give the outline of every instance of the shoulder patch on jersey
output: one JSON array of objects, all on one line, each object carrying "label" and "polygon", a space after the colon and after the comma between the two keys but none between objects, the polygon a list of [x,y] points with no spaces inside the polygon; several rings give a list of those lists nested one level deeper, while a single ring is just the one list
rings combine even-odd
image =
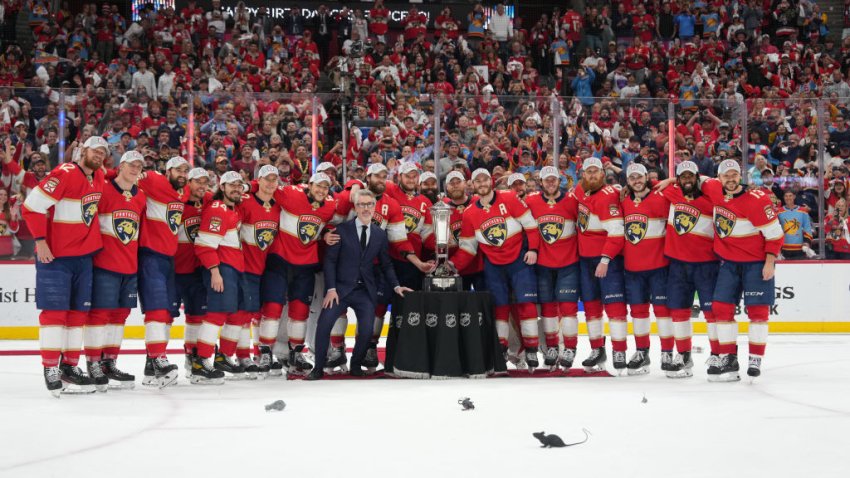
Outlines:
[{"label": "shoulder patch on jersey", "polygon": [[55,189],[59,185],[60,181],[57,177],[52,177],[46,181],[42,188],[44,191],[50,194],[54,193]]},{"label": "shoulder patch on jersey", "polygon": [[609,214],[612,216],[616,216],[620,214],[620,211],[619,206],[615,205],[611,204],[613,205],[609,205]]},{"label": "shoulder patch on jersey", "polygon": [[221,230],[221,226],[222,220],[218,217],[214,217],[210,219],[210,231],[215,233],[219,233]]},{"label": "shoulder patch on jersey", "polygon": [[715,207],[714,214],[714,226],[718,237],[722,239],[731,235],[735,225],[737,217],[733,212],[721,207]]},{"label": "shoulder patch on jersey", "polygon": [[176,235],[182,222],[182,217],[184,210],[184,204],[181,202],[171,202],[167,204],[166,221],[172,233]]},{"label": "shoulder patch on jersey", "polygon": [[498,247],[502,245],[507,238],[507,224],[505,218],[501,216],[497,216],[489,219],[483,222],[481,228],[483,234],[486,240],[492,245]]},{"label": "shoulder patch on jersey", "polygon": [[541,238],[548,244],[554,244],[559,239],[560,239],[563,233],[565,220],[562,216],[556,215],[542,215],[537,220]]},{"label": "shoulder patch on jersey", "polygon": [[113,230],[117,239],[124,245],[127,245],[136,238],[138,233],[139,215],[133,211],[125,210],[119,210],[112,213]]},{"label": "shoulder patch on jersey", "polygon": [[624,219],[625,227],[625,239],[634,245],[638,244],[645,236],[648,228],[648,216],[640,214],[630,214]]},{"label": "shoulder patch on jersey", "polygon": [[261,221],[254,224],[255,238],[255,242],[261,251],[265,251],[271,244],[276,236],[278,229],[278,224],[273,221]]},{"label": "shoulder patch on jersey", "polygon": [[772,205],[768,205],[764,207],[764,209],[765,215],[768,220],[773,220],[776,218],[776,214],[774,209]]},{"label": "shoulder patch on jersey", "polygon": [[683,235],[692,231],[696,225],[698,220],[701,215],[698,208],[685,204],[674,204],[674,229],[678,235]]},{"label": "shoulder patch on jersey", "polygon": [[303,215],[299,217],[297,226],[298,228],[298,237],[302,244],[308,244],[317,238],[322,222],[320,217],[313,215]]},{"label": "shoulder patch on jersey", "polygon": [[98,211],[98,203],[101,197],[101,193],[93,193],[83,197],[81,201],[81,207],[82,219],[86,226],[90,226],[94,218],[97,217]]}]

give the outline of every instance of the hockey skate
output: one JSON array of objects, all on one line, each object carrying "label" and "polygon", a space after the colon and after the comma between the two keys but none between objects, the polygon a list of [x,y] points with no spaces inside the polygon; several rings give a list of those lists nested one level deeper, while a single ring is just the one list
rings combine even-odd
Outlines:
[{"label": "hockey skate", "polygon": [[142,385],[147,386],[158,386],[158,382],[157,382],[153,368],[153,359],[150,357],[146,357],[145,366],[144,368]]},{"label": "hockey skate", "polygon": [[233,361],[231,358],[224,355],[220,352],[216,351],[214,358],[214,367],[215,369],[224,373],[225,379],[237,381],[246,379],[245,369],[239,364]]},{"label": "hockey skate", "polygon": [[691,356],[691,352],[678,353],[668,368],[665,373],[668,378],[688,378],[693,376],[693,361]]},{"label": "hockey skate", "polygon": [[224,383],[224,372],[216,369],[211,358],[193,357],[193,363],[192,376],[190,380],[190,384],[213,385],[220,385]]},{"label": "hockey skate", "polygon": [[87,371],[95,386],[96,391],[104,393],[108,390],[109,379],[108,379],[103,370],[102,363],[99,361],[87,361]]},{"label": "hockey skate", "polygon": [[530,374],[533,374],[535,369],[539,367],[538,349],[535,347],[527,348],[524,352],[524,360],[527,365],[528,370]]},{"label": "hockey skate", "polygon": [[661,370],[665,372],[670,371],[673,361],[673,351],[667,351],[663,350],[661,353]]},{"label": "hockey skate", "polygon": [[506,348],[505,353],[505,358],[506,362],[513,364],[517,370],[527,370],[528,366],[525,360],[525,355],[523,351],[519,350],[515,353]]},{"label": "hockey skate", "polygon": [[348,373],[347,358],[344,346],[335,347],[330,350],[328,356],[324,369],[324,373],[330,375],[337,373]]},{"label": "hockey skate", "polygon": [[650,358],[649,357],[648,349],[638,349],[627,364],[627,372],[629,376],[633,376],[644,375],[649,373]]},{"label": "hockey skate", "polygon": [[720,356],[716,354],[711,354],[706,362],[707,368],[707,380],[710,382],[717,382],[720,374],[720,369],[721,363]]},{"label": "hockey skate", "polygon": [[721,355],[721,360],[719,374],[716,381],[721,382],[729,382],[740,381],[739,369],[739,365],[736,354],[727,354],[722,356]]},{"label": "hockey skate", "polygon": [[581,363],[586,373],[593,373],[600,372],[605,370],[605,362],[607,361],[607,357],[605,347],[601,347],[592,349],[590,356]]},{"label": "hockey skate", "polygon": [[628,365],[626,359],[626,351],[612,351],[612,363],[615,370],[616,374],[622,376],[626,372]]},{"label": "hockey skate", "polygon": [[71,394],[83,394],[94,393],[96,390],[93,380],[87,375],[83,373],[79,367],[66,364],[59,364],[59,369],[61,373],[61,381],[63,385],[62,393]]},{"label": "hockey skate", "polygon": [[117,368],[115,359],[104,359],[101,363],[103,372],[109,381],[109,388],[114,389],[133,389],[135,385],[135,377],[132,375],[124,372]]},{"label": "hockey skate", "polygon": [[572,366],[576,356],[576,350],[571,348],[566,348],[561,351],[558,357],[558,365],[564,369],[564,371],[569,371]]},{"label": "hockey skate", "polygon": [[61,372],[59,367],[44,367],[44,377],[46,386],[49,392],[56,398],[60,398],[63,387],[63,383],[61,379]]},{"label": "hockey skate", "polygon": [[279,377],[283,376],[283,368],[287,367],[286,360],[277,358],[273,356],[273,359],[269,371],[269,377]]},{"label": "hockey skate", "polygon": [[749,357],[748,364],[747,375],[752,378],[750,380],[751,383],[756,378],[760,376],[761,371],[760,370],[761,368],[762,356],[752,355]]},{"label": "hockey skate", "polygon": [[288,364],[289,362],[288,371],[289,374],[300,375],[307,375],[313,368],[312,364],[306,361],[302,352],[304,345],[302,344],[290,349]]},{"label": "hockey skate", "polygon": [[248,357],[239,359],[239,363],[244,370],[246,379],[251,380],[257,380],[259,372],[259,367],[254,361],[254,360]]},{"label": "hockey skate", "polygon": [[376,372],[379,365],[379,359],[377,353],[377,343],[372,343],[367,350],[365,356],[361,365],[365,368],[368,374],[373,374]]},{"label": "hockey skate", "polygon": [[544,357],[544,366],[548,367],[549,371],[553,371],[557,370],[558,366],[558,361],[559,355],[557,346],[553,347],[548,347],[545,352]]},{"label": "hockey skate", "polygon": [[267,378],[270,374],[271,367],[272,363],[272,355],[271,348],[267,346],[259,346],[259,354],[257,362],[258,373],[258,377],[263,379]]},{"label": "hockey skate", "polygon": [[192,353],[186,353],[185,355],[184,364],[185,378],[190,379],[192,375],[192,367],[194,352]]},{"label": "hockey skate", "polygon": [[166,357],[159,357],[151,359],[151,364],[155,380],[153,384],[160,388],[164,388],[175,384],[179,376],[178,366],[174,364],[170,364]]}]

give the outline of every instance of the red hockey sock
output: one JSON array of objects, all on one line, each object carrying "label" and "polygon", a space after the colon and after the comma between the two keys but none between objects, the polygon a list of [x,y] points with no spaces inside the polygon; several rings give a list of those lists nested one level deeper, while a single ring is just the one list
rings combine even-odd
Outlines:
[{"label": "red hockey sock", "polygon": [[76,366],[78,365],[83,342],[83,330],[88,317],[88,312],[76,311],[68,311],[67,317],[65,342],[62,348],[62,362],[69,365]]},{"label": "red hockey sock", "polygon": [[519,315],[520,327],[522,340],[524,348],[535,348],[539,347],[539,330],[537,320],[538,318],[536,305],[533,303],[521,303],[516,306]]},{"label": "red hockey sock", "polygon": [[672,309],[671,313],[673,324],[676,348],[679,353],[690,352],[692,346],[690,316],[690,309]]},{"label": "red hockey sock", "polygon": [[120,351],[124,336],[124,326],[127,318],[131,311],[129,308],[123,308],[119,309],[113,309],[109,310],[109,316],[103,351],[103,359],[117,359]]},{"label": "red hockey sock", "polygon": [[68,311],[57,311],[43,310],[39,316],[39,323],[40,327],[39,331],[40,351],[43,367],[58,367],[62,348]]}]

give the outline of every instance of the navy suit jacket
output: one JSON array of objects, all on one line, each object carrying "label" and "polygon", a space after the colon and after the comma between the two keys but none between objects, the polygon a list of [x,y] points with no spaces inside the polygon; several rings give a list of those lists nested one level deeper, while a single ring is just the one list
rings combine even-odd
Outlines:
[{"label": "navy suit jacket", "polygon": [[388,252],[389,244],[386,233],[374,223],[370,225],[369,241],[365,251],[361,251],[359,233],[355,219],[338,225],[336,233],[340,236],[340,241],[327,249],[323,266],[325,286],[326,291],[334,287],[341,301],[357,287],[357,281],[362,280],[373,302],[377,304],[378,283],[377,272],[375,266],[376,259],[387,283],[394,288],[399,285]]}]

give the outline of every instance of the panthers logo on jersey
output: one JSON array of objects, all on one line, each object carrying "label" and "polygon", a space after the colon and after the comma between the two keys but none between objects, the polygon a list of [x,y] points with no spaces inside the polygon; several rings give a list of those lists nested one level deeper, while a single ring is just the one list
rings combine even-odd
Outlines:
[{"label": "panthers logo on jersey", "polygon": [[714,214],[714,224],[717,235],[721,240],[731,235],[736,222],[736,215],[725,208],[715,207]]},{"label": "panthers logo on jersey", "polygon": [[684,204],[675,204],[674,209],[673,223],[675,231],[679,235],[683,235],[692,231],[696,225],[701,214],[697,208]]},{"label": "panthers logo on jersey", "polygon": [[553,244],[561,238],[564,230],[564,218],[556,215],[542,215],[538,220],[538,227],[542,239],[548,244]]},{"label": "panthers logo on jersey", "polygon": [[499,216],[485,220],[481,227],[484,238],[492,245],[498,247],[504,243],[508,235],[507,225],[504,217]]},{"label": "panthers logo on jersey", "polygon": [[98,214],[98,203],[101,197],[101,193],[93,193],[83,197],[81,201],[81,206],[82,220],[86,226],[90,226],[93,220]]},{"label": "panthers logo on jersey", "polygon": [[132,211],[124,210],[121,210],[113,212],[112,217],[113,230],[117,239],[125,246],[138,238],[139,225],[139,215]]},{"label": "panthers logo on jersey", "polygon": [[405,227],[408,234],[412,233],[416,228],[419,222],[421,215],[415,208],[408,206],[402,206],[401,209],[403,214]]},{"label": "panthers logo on jersey", "polygon": [[176,235],[182,222],[182,218],[184,210],[184,204],[179,202],[172,202],[167,204],[166,221],[172,233]]},{"label": "panthers logo on jersey", "polygon": [[588,228],[589,224],[589,215],[590,211],[585,205],[579,204],[578,209],[577,218],[576,222],[578,227],[581,232],[586,232]]},{"label": "panthers logo on jersey", "polygon": [[272,221],[260,221],[254,225],[255,238],[255,242],[257,246],[261,251],[265,251],[271,244],[276,236],[278,229],[277,223]]},{"label": "panthers logo on jersey", "polygon": [[299,217],[298,224],[298,238],[304,245],[308,244],[317,238],[321,228],[322,224],[321,218],[311,215],[303,215]]},{"label": "panthers logo on jersey", "polygon": [[198,234],[201,222],[201,216],[194,216],[186,219],[183,223],[187,237],[192,242],[194,242]]},{"label": "panthers logo on jersey", "polygon": [[384,216],[377,212],[377,210],[376,210],[372,218],[372,223],[381,228],[385,230],[384,223],[385,219]]},{"label": "panthers logo on jersey", "polygon": [[625,237],[631,244],[636,245],[645,237],[648,227],[648,217],[640,214],[632,214],[625,217]]}]

